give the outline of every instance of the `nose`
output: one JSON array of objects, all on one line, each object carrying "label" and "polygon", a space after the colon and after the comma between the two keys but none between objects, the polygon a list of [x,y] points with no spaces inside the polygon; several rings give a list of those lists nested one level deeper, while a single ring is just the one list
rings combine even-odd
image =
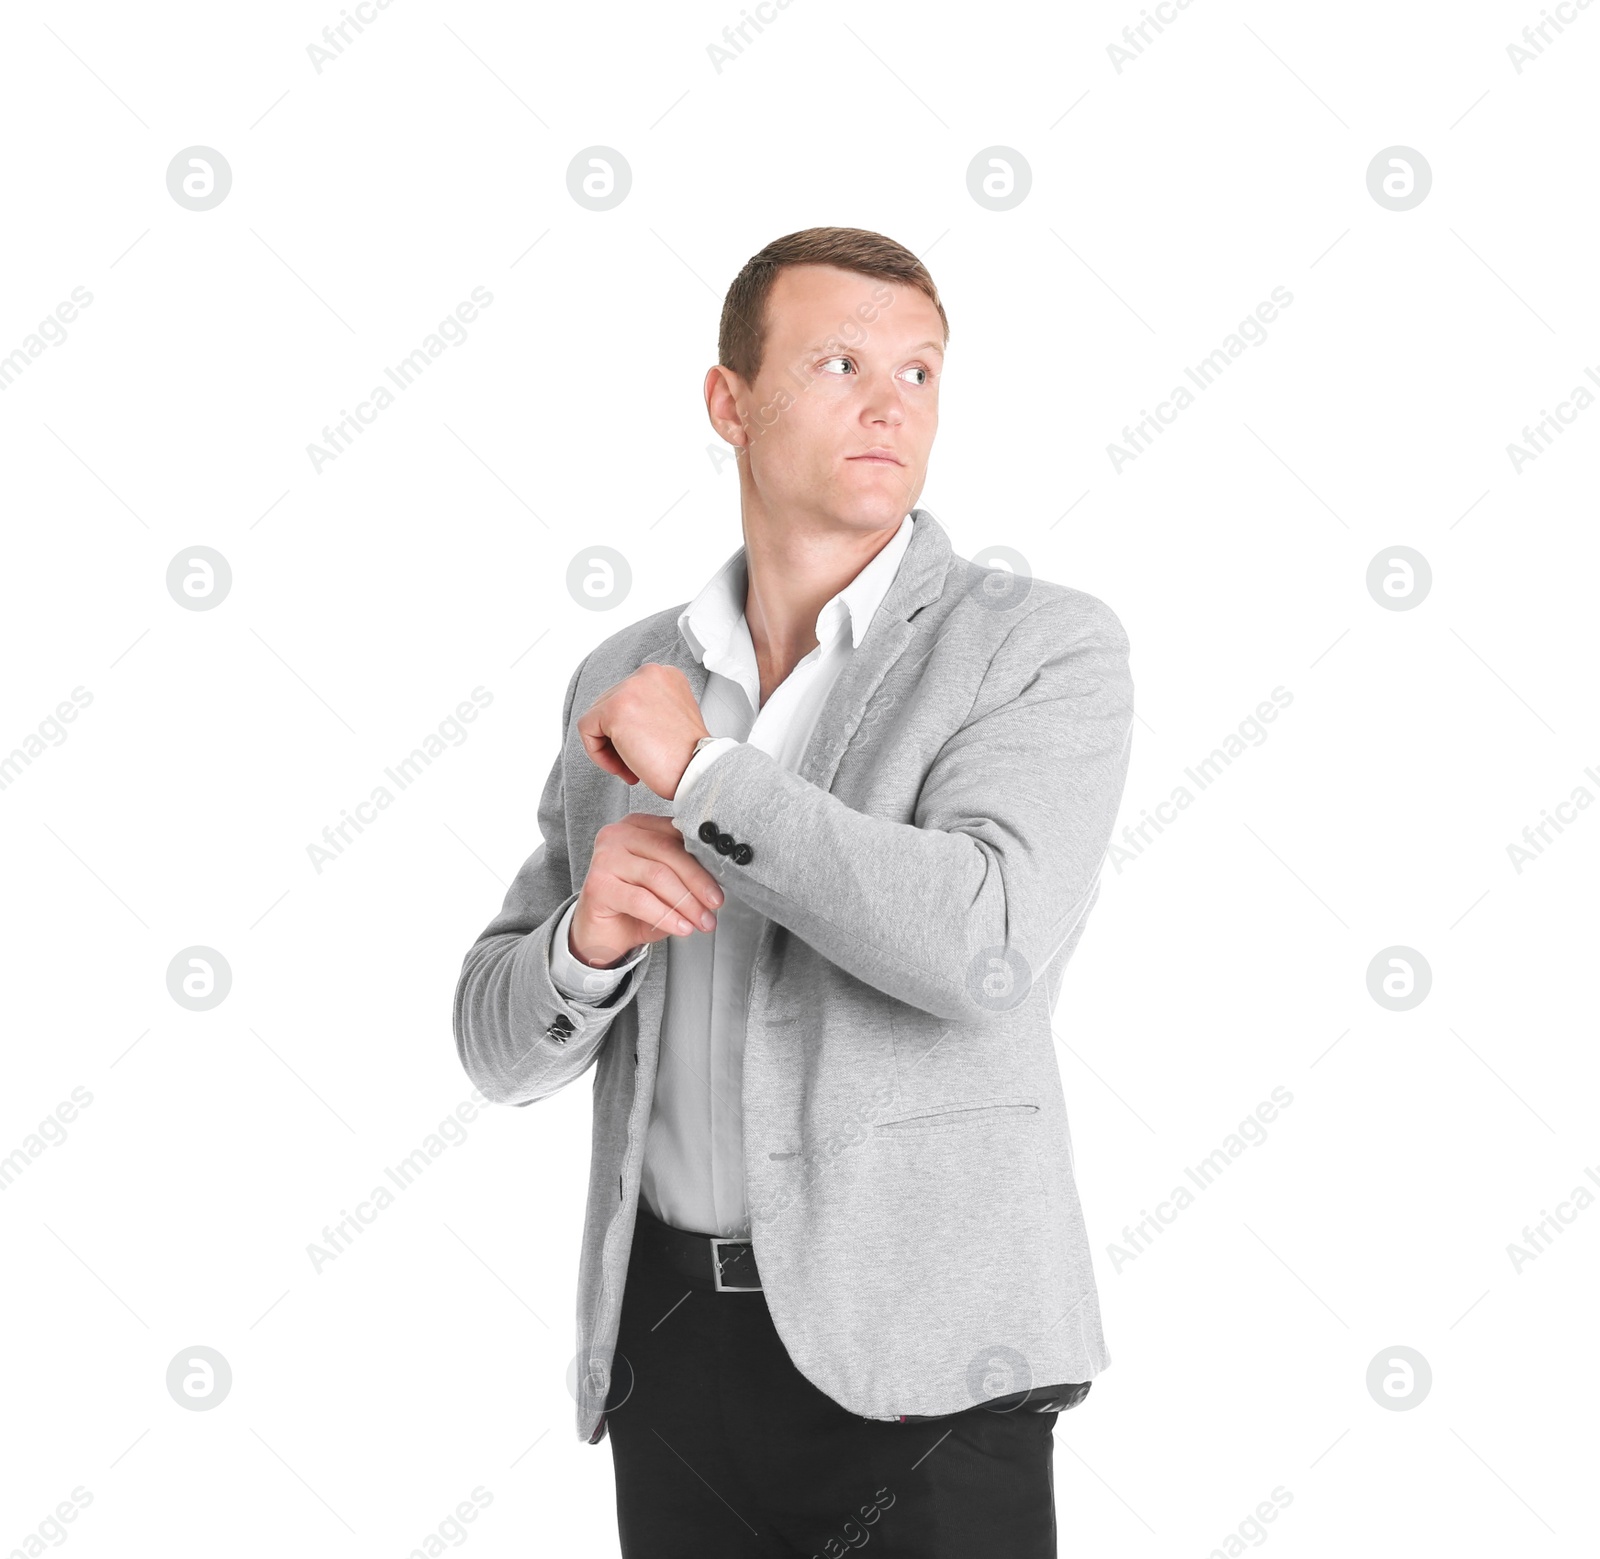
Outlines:
[{"label": "nose", "polygon": [[896,381],[891,377],[883,380],[869,379],[863,404],[863,416],[866,421],[893,427],[903,423],[905,415],[902,393]]}]

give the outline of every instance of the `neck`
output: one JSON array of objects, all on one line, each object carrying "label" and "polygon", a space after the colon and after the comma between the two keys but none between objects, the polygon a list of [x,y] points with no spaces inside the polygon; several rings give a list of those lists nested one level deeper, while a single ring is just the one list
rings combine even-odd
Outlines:
[{"label": "neck", "polygon": [[864,530],[838,525],[753,523],[748,514],[743,525],[747,565],[745,615],[760,672],[763,704],[771,690],[781,683],[799,660],[817,645],[816,620],[823,605],[851,582],[897,533],[904,517],[881,529]]}]

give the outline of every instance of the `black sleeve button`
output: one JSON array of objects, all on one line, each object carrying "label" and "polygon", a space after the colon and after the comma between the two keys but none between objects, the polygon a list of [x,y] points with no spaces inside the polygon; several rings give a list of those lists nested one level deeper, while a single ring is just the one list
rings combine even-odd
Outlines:
[{"label": "black sleeve button", "polygon": [[731,858],[737,865],[747,865],[753,857],[753,850],[748,843],[740,842],[732,852]]},{"label": "black sleeve button", "polygon": [[698,836],[702,842],[714,844],[718,836],[718,830],[714,822],[708,820],[699,825]]},{"label": "black sleeve button", "polygon": [[715,836],[714,843],[715,847],[719,854],[726,856],[731,854],[736,849],[736,842],[730,833],[719,833]]}]

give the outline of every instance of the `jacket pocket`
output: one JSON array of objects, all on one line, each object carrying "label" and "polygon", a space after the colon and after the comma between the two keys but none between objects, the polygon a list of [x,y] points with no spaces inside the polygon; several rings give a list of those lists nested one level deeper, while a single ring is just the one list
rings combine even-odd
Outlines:
[{"label": "jacket pocket", "polygon": [[953,1106],[877,1123],[874,1129],[881,1133],[898,1133],[940,1131],[1000,1120],[1026,1117],[1038,1113],[1038,1104],[1026,1102],[1007,1102],[970,1106]]}]

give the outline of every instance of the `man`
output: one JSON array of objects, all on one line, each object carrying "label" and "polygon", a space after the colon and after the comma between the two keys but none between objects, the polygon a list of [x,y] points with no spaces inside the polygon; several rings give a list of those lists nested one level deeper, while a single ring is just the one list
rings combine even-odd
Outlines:
[{"label": "man", "polygon": [[1091,595],[959,558],[920,498],[934,436],[948,325],[934,283],[915,255],[876,233],[828,227],[790,234],[752,258],[728,291],[705,397],[712,425],[738,456],[744,544],[693,600],[623,629],[590,652],[567,685],[560,754],[539,802],[540,844],[465,961],[455,996],[455,1035],[465,1071],[492,1101],[527,1106],[595,1068],[593,1149],[578,1303],[578,1434],[612,1441],[624,1555],[838,1553],[871,1539],[883,1554],[1053,1555],[1052,1426],[1108,1364],[1050,1022],[1065,967],[1089,916],[1126,776],[1132,715],[1127,639],[1115,614]]}]

